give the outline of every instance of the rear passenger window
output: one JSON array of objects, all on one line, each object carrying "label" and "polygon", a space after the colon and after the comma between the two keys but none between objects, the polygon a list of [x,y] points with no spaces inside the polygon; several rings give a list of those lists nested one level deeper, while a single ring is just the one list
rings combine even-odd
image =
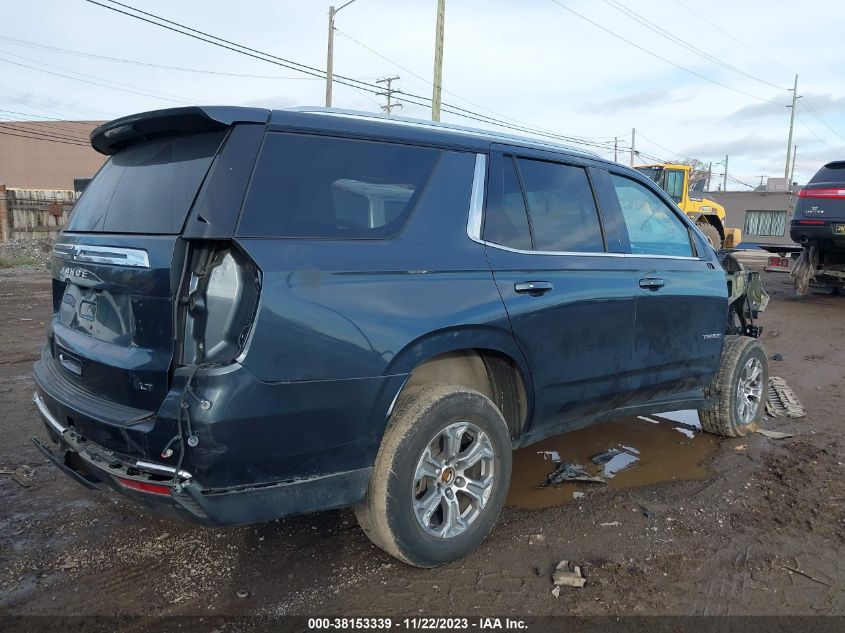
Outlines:
[{"label": "rear passenger window", "polygon": [[535,249],[541,251],[574,252],[604,252],[604,244],[596,206],[585,168],[527,159],[518,159],[518,164],[527,203]]},{"label": "rear passenger window", "polygon": [[686,226],[667,204],[651,191],[638,182],[628,178],[611,174],[611,178],[619,201],[628,233],[632,253],[636,254],[682,256],[693,256],[689,232]]},{"label": "rear passenger window", "polygon": [[498,208],[489,208],[485,219],[484,230],[484,240],[515,249],[532,250],[531,236],[523,197],[513,158],[506,155],[503,159],[503,178],[502,205]]},{"label": "rear passenger window", "polygon": [[246,201],[238,232],[239,236],[329,238],[386,238],[394,235],[403,227],[433,171],[441,151],[436,149],[340,138],[274,133],[266,138]]}]

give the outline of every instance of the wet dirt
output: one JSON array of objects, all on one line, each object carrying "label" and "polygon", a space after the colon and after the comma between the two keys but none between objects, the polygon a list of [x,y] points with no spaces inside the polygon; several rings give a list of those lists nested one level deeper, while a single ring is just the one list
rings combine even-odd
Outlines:
[{"label": "wet dirt", "polygon": [[[509,506],[528,509],[540,509],[571,502],[575,492],[589,493],[602,483],[562,483],[548,486],[543,485],[559,461],[585,466],[589,474],[602,476],[611,489],[631,488],[665,481],[700,480],[706,476],[705,461],[717,447],[717,438],[700,432],[696,412],[684,411],[653,416],[631,417],[597,424],[547,439],[514,452],[512,477],[507,502]],[[591,464],[593,457],[612,449],[620,451],[604,464]]]},{"label": "wet dirt", "polygon": [[[45,438],[32,405],[31,365],[40,352],[50,311],[50,284],[43,267],[0,269],[0,471],[31,467],[26,487],[8,475],[0,475],[0,615],[149,615],[134,630],[161,631],[160,616],[399,615],[845,615],[845,441],[842,436],[845,402],[845,298],[819,294],[796,298],[785,274],[764,273],[764,282],[773,299],[761,320],[766,355],[783,354],[775,374],[784,377],[807,408],[806,418],[768,420],[765,427],[796,436],[775,441],[758,434],[734,440],[699,434],[689,412],[617,421],[548,440],[517,453],[510,501],[492,532],[477,551],[456,563],[428,570],[408,568],[370,544],[347,509],[236,528],[205,528],[159,517],[112,494],[87,491],[57,471],[28,440],[32,434]],[[622,446],[639,451],[639,461],[602,484],[535,489],[556,468],[537,451],[549,450],[601,473],[604,465],[590,463],[591,456]],[[563,588],[557,598],[552,593],[552,573],[561,559],[580,566],[587,582],[583,588]],[[572,492],[585,493],[573,503]]]}]

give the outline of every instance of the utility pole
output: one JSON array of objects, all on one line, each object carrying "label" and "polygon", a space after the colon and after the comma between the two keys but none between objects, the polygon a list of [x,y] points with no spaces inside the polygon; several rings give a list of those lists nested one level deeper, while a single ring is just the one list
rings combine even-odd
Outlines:
[{"label": "utility pole", "polygon": [[632,128],[631,138],[630,161],[630,166],[632,167],[634,166],[635,146],[635,140],[636,132],[635,128]]},{"label": "utility pole", "polygon": [[792,99],[792,103],[790,107],[791,111],[786,158],[786,162],[784,174],[785,179],[789,179],[790,167],[790,156],[792,147],[793,131],[796,108],[796,102],[799,97],[797,93],[798,77],[796,73],[795,78]]},{"label": "utility pole", "polygon": [[791,192],[793,187],[795,166],[795,162],[797,153],[797,143],[793,148],[793,152],[790,172],[790,176],[787,185],[787,191]]},{"label": "utility pole", "polygon": [[386,105],[380,107],[381,109],[389,115],[392,114],[392,109],[396,107],[403,108],[403,103],[393,103],[392,98],[393,94],[401,91],[392,88],[392,82],[400,79],[400,76],[392,76],[376,80],[376,83],[381,84],[386,84],[386,88],[385,92],[377,93],[377,96],[385,96],[387,101]]},{"label": "utility pole", "polygon": [[614,162],[618,162],[618,137],[614,137]]},{"label": "utility pole", "polygon": [[443,45],[444,33],[445,9],[445,0],[438,0],[435,45],[435,53],[434,70],[431,115],[433,121],[440,121],[441,100],[442,78]]},{"label": "utility pole", "polygon": [[334,20],[336,11],[334,6],[329,6],[329,12],[328,35],[327,62],[326,87],[325,98],[325,107],[331,107],[332,103],[332,90],[333,68],[333,51],[334,29]]},{"label": "utility pole", "polygon": [[707,178],[706,191],[710,192],[711,187],[712,169],[712,161],[708,163],[708,174]]},{"label": "utility pole", "polygon": [[333,63],[333,56],[334,26],[335,16],[340,10],[357,0],[350,0],[337,8],[333,6],[329,7],[328,35],[327,58],[326,83],[325,107],[332,107],[332,102]]},{"label": "utility pole", "polygon": [[724,167],[725,165],[725,170],[723,176],[723,191],[727,191],[727,187],[728,167],[728,161],[729,157],[730,156],[726,155],[725,160]]}]

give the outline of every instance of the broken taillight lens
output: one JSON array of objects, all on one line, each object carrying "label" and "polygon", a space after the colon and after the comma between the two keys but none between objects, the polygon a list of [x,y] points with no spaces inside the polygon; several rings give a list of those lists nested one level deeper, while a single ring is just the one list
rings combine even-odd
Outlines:
[{"label": "broken taillight lens", "polygon": [[200,245],[192,253],[189,275],[185,281],[181,305],[182,347],[181,358],[183,364],[214,363],[228,363],[234,361],[243,349],[255,315],[260,289],[260,273],[251,259],[232,245],[215,245]]}]

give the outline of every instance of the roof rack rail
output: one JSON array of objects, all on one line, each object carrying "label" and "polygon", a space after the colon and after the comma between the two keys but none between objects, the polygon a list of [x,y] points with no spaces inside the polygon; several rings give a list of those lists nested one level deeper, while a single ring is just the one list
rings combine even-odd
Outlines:
[{"label": "roof rack rail", "polygon": [[530,143],[539,146],[547,147],[556,150],[564,150],[586,156],[602,158],[598,153],[580,149],[567,145],[538,138],[509,134],[497,131],[463,126],[459,125],[364,111],[313,106],[301,106],[297,107],[284,108],[285,111],[308,113],[378,121],[393,124],[436,129],[468,135],[489,137],[498,139],[504,142]]}]

